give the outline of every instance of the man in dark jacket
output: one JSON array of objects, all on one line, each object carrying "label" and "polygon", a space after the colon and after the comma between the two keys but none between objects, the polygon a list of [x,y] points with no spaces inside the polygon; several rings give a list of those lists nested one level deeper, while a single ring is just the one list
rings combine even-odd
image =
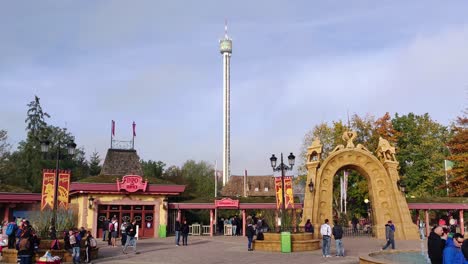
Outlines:
[{"label": "man in dark jacket", "polygon": [[391,245],[393,250],[394,248],[395,250],[395,241],[394,239],[395,227],[392,222],[390,219],[386,225],[385,224],[386,232],[386,238],[387,242],[385,246],[381,249],[384,250]]},{"label": "man in dark jacket", "polygon": [[248,224],[246,231],[246,235],[248,239],[248,251],[252,251],[253,250],[252,247],[253,236],[255,235],[255,230],[252,224],[252,219],[247,220]]},{"label": "man in dark jacket", "polygon": [[175,240],[176,246],[179,246],[181,226],[179,221],[177,220],[175,223]]},{"label": "man in dark jacket", "polygon": [[432,264],[442,264],[443,257],[443,250],[445,247],[447,236],[447,234],[443,232],[443,228],[441,226],[437,226],[432,229],[432,230],[428,238],[428,254]]},{"label": "man in dark jacket", "polygon": [[342,241],[343,231],[342,226],[336,221],[334,226],[332,230],[332,233],[334,237],[336,244],[336,256],[339,256],[344,257],[344,249]]}]

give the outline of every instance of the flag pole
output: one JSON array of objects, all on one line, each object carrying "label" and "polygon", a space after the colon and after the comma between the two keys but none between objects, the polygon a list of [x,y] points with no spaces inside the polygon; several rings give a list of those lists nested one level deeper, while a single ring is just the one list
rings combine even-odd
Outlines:
[{"label": "flag pole", "polygon": [[110,144],[111,142],[110,147],[112,150],[113,146],[112,148],[113,141],[112,143],[113,139],[113,134],[114,124],[114,120],[111,120],[111,131]]},{"label": "flag pole", "polygon": [[449,195],[449,184],[448,180],[447,165],[447,160],[444,159],[444,163],[445,177],[446,186],[447,198]]}]

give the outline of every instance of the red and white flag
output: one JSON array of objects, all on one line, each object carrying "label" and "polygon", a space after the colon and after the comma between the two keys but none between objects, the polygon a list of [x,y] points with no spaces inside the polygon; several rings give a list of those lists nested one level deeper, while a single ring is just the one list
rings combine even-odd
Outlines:
[{"label": "red and white flag", "polygon": [[112,136],[115,136],[115,122],[116,121],[112,120],[111,125],[111,132]]},{"label": "red and white flag", "polygon": [[136,124],[134,121],[132,125],[133,129],[133,137],[136,137]]}]

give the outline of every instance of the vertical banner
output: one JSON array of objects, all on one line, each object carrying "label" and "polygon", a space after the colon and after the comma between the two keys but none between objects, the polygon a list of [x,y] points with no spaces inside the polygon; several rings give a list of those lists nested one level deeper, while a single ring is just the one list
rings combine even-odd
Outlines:
[{"label": "vertical banner", "polygon": [[[285,176],[284,178],[285,204],[285,209],[292,208],[294,208],[294,198],[292,184],[292,177],[290,176]],[[282,184],[281,177],[275,177],[276,202],[277,208],[279,210],[282,206]]]},{"label": "vertical banner", "polygon": [[294,208],[294,198],[292,184],[292,177],[290,176],[286,177],[284,177],[284,181],[285,187],[284,185],[285,193],[285,207],[286,209],[291,208],[291,209]]},{"label": "vertical banner", "polygon": [[[54,206],[55,170],[43,170],[43,180],[42,189],[41,206],[41,210],[48,209],[53,210]],[[58,198],[57,200],[58,204],[58,208],[64,208],[64,209],[68,208],[69,201],[69,197],[70,181],[71,172],[67,170],[59,170]]]},{"label": "vertical banner", "polygon": [[275,185],[276,201],[277,209],[281,208],[282,202],[282,186],[281,177],[275,177]]},{"label": "vertical banner", "polygon": [[66,170],[64,171],[59,171],[59,179],[58,200],[58,208],[68,209],[69,201],[69,194],[70,184],[71,172]]},{"label": "vertical banner", "polygon": [[49,209],[53,209],[54,195],[55,174],[55,170],[43,170],[43,182],[42,187],[41,206],[41,210],[45,210],[48,206]]}]

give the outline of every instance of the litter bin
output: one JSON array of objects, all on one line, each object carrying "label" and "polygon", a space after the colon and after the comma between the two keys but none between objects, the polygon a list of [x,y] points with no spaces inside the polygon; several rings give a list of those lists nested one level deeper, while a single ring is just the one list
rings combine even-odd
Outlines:
[{"label": "litter bin", "polygon": [[281,232],[281,252],[284,253],[291,253],[291,233],[289,232]]},{"label": "litter bin", "polygon": [[167,226],[163,224],[160,224],[159,226],[158,235],[159,233],[159,238],[165,238],[167,236],[167,232],[166,228]]}]

